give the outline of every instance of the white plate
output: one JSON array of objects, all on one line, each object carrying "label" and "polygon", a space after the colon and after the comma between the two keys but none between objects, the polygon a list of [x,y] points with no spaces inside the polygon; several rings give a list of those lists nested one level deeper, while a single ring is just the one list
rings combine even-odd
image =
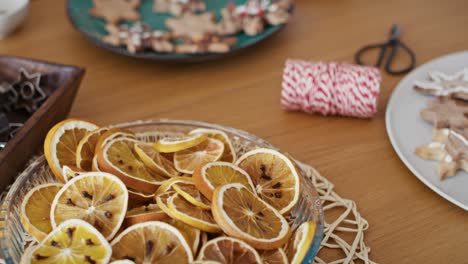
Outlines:
[{"label": "white plate", "polygon": [[387,107],[386,116],[386,122],[387,132],[391,142],[395,150],[401,159],[406,165],[424,184],[449,201],[462,208],[468,211],[468,173],[460,170],[455,177],[440,181],[436,171],[436,161],[427,161],[418,157],[413,153],[416,147],[430,142],[432,137],[432,125],[423,120],[420,116],[420,112],[433,97],[421,94],[413,89],[413,83],[417,80],[427,80],[429,72],[436,71],[440,71],[449,74],[455,73],[465,67],[468,67],[468,51],[448,55],[431,61],[419,67],[406,76],[398,85],[394,90]]}]

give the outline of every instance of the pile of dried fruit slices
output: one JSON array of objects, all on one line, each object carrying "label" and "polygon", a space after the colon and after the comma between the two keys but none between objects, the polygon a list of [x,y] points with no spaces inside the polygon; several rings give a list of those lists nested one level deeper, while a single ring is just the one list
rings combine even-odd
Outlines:
[{"label": "pile of dried fruit slices", "polygon": [[44,144],[44,152],[50,168],[58,182],[36,186],[24,198],[21,208],[21,221],[24,227],[37,242],[33,243],[26,249],[21,261],[25,263],[255,263],[301,263],[311,246],[316,228],[314,222],[305,222],[292,234],[287,218],[299,199],[300,177],[293,162],[289,158],[275,150],[258,148],[248,152],[238,158],[229,137],[222,131],[200,128],[183,135],[159,139],[155,142],[142,142],[130,131],[117,128],[101,127],[85,120],[69,119],[56,125],[49,131]]}]

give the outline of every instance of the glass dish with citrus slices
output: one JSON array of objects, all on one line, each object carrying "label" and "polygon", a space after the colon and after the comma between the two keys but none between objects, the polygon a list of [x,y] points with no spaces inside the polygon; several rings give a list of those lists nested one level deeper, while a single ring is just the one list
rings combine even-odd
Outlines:
[{"label": "glass dish with citrus slices", "polygon": [[227,263],[311,263],[319,248],[323,233],[323,210],[309,175],[300,169],[299,163],[260,138],[235,129],[195,121],[161,120],[138,121],[104,128],[86,120],[68,119],[58,124],[50,130],[44,142],[44,154],[33,161],[17,179],[8,192],[1,207],[0,238],[1,257],[7,263]]}]

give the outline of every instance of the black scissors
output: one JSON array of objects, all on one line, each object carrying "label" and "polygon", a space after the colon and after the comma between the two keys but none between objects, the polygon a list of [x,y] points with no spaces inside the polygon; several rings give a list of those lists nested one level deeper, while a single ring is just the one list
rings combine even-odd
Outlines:
[{"label": "black scissors", "polygon": [[[387,48],[391,48],[391,52],[385,64],[385,71],[390,74],[395,75],[407,73],[412,70],[415,66],[416,62],[416,57],[413,51],[398,39],[401,33],[401,28],[397,25],[393,25],[390,32],[390,36],[387,42],[378,44],[374,44],[365,46],[356,52],[355,57],[356,62],[360,65],[364,65],[361,59],[361,57],[364,53],[374,49],[380,49],[379,57],[374,67],[379,67],[382,65]],[[391,66],[394,59],[397,51],[400,47],[410,56],[411,60],[411,64],[407,67],[403,69],[399,70],[394,70]]]}]

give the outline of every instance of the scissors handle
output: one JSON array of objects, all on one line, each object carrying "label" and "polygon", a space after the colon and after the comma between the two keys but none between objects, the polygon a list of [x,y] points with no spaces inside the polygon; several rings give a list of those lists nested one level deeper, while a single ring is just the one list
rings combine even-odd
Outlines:
[{"label": "scissors handle", "polygon": [[359,50],[357,52],[355,55],[355,61],[360,65],[365,65],[365,64],[361,59],[362,55],[365,53],[370,51],[374,49],[380,49],[378,59],[374,66],[376,67],[380,67],[382,64],[384,57],[386,48],[388,44],[386,43],[382,43],[384,44],[376,44],[368,45],[363,47]]},{"label": "scissors handle", "polygon": [[[392,44],[392,50],[387,61],[385,66],[385,70],[389,73],[395,75],[403,74],[407,73],[412,70],[415,66],[416,62],[416,58],[414,52],[403,43],[398,40],[395,40]],[[409,66],[403,69],[399,70],[393,70],[391,66],[394,59],[397,51],[400,47],[410,56],[411,62]]]}]

